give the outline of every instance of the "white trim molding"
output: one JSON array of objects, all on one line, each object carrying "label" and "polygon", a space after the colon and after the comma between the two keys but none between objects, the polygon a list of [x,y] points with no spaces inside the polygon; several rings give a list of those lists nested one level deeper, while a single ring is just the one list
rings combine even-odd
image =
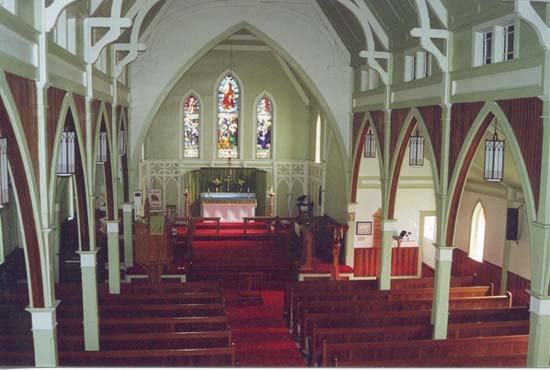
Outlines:
[{"label": "white trim molding", "polygon": [[550,296],[540,296],[529,290],[527,291],[530,295],[530,304],[529,311],[539,316],[550,316]]},{"label": "white trim molding", "polygon": [[97,264],[97,250],[93,251],[80,251],[76,253],[80,254],[81,267],[95,267]]},{"label": "white trim molding", "polygon": [[435,258],[437,261],[444,262],[452,262],[453,258],[453,252],[454,248],[452,247],[441,247],[434,244],[434,246],[436,249]]},{"label": "white trim molding", "polygon": [[25,308],[31,314],[32,326],[32,331],[41,330],[53,330],[57,326],[56,313],[56,309],[60,302],[61,301],[55,301],[54,306],[46,308]]}]

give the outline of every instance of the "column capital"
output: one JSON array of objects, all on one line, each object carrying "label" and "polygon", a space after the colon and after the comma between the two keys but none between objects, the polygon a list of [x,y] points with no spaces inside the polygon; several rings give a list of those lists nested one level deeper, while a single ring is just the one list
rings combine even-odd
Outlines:
[{"label": "column capital", "polygon": [[97,255],[98,249],[91,251],[79,251],[76,253],[80,254],[81,260],[81,267],[95,267],[97,263]]},{"label": "column capital", "polygon": [[57,307],[61,301],[58,300],[57,299],[52,307],[40,308],[29,308],[24,309],[31,314],[32,327],[32,331],[39,330],[53,330],[57,325],[56,315],[56,311]]},{"label": "column capital", "polygon": [[440,245],[435,243],[433,244],[436,249],[435,258],[437,261],[444,262],[452,262],[453,258],[453,251],[456,247],[451,247]]},{"label": "column capital", "polygon": [[546,295],[540,295],[528,289],[527,292],[530,296],[530,304],[529,311],[539,316],[550,316],[550,296]]},{"label": "column capital", "polygon": [[114,219],[116,220],[108,220],[104,222],[106,224],[107,228],[107,233],[119,233],[119,228],[120,220],[118,219]]},{"label": "column capital", "polygon": [[126,213],[131,213],[133,210],[133,204],[131,203],[123,203],[123,212]]},{"label": "column capital", "polygon": [[385,232],[398,232],[396,223],[398,221],[394,219],[382,219],[382,231]]}]

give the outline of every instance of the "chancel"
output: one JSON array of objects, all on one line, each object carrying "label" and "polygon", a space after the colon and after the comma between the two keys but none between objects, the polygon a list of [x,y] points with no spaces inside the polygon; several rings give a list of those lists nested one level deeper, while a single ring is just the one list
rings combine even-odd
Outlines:
[{"label": "chancel", "polygon": [[208,0],[0,0],[0,367],[48,367],[550,367],[550,25],[550,3],[546,0]]}]

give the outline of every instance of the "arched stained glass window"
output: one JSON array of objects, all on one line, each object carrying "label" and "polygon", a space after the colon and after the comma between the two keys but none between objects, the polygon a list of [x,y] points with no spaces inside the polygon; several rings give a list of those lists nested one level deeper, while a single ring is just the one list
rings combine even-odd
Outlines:
[{"label": "arched stained glass window", "polygon": [[231,75],[228,75],[222,79],[218,88],[218,138],[217,145],[219,158],[238,158],[238,136],[239,122],[240,100],[240,88],[235,78]]},{"label": "arched stained glass window", "polygon": [[200,140],[200,104],[198,100],[194,95],[190,95],[185,101],[183,110],[184,132],[184,158],[199,158],[200,149],[199,142]]},{"label": "arched stained glass window", "polygon": [[483,257],[485,240],[486,220],[485,211],[480,201],[475,206],[472,218],[470,240],[469,257],[476,260],[476,261],[483,262]]},{"label": "arched stained glass window", "polygon": [[270,159],[272,155],[272,136],[273,114],[273,106],[271,101],[267,96],[263,96],[259,101],[256,110],[257,131],[256,136],[256,157],[259,159]]}]

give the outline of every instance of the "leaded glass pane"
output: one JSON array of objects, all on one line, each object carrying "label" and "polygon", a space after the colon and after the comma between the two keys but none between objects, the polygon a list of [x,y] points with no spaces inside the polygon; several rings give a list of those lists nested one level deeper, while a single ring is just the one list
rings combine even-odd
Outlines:
[{"label": "leaded glass pane", "polygon": [[271,159],[272,137],[273,113],[273,108],[272,103],[268,97],[262,97],[259,101],[256,109],[257,115],[256,151],[256,157],[259,159]]},{"label": "leaded glass pane", "polygon": [[218,140],[217,144],[218,148],[218,157],[223,158],[238,158],[238,140],[239,118],[240,94],[240,88],[233,76],[229,75],[222,79],[218,89]]},{"label": "leaded glass pane", "polygon": [[198,158],[200,146],[199,147],[200,135],[200,104],[198,100],[195,96],[191,95],[185,100],[184,107],[184,157],[189,158]]}]

